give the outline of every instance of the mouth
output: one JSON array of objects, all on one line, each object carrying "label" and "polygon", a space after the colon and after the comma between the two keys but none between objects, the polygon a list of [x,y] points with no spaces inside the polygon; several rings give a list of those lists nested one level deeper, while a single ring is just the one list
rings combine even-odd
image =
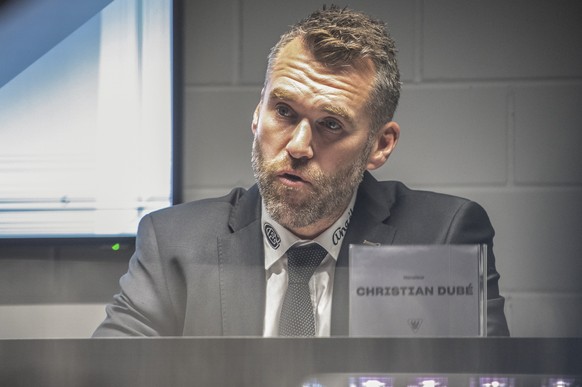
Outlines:
[{"label": "mouth", "polygon": [[309,184],[309,182],[305,180],[300,176],[292,173],[285,172],[280,174],[279,177],[283,182],[284,184],[295,187],[300,186],[307,184]]},{"label": "mouth", "polygon": [[299,176],[287,173],[286,173],[282,175],[284,176],[283,177],[292,181],[301,181],[304,180],[300,177]]}]

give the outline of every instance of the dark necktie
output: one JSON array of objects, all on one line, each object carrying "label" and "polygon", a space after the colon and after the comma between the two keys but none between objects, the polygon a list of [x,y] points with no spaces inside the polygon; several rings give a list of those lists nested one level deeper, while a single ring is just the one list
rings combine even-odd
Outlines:
[{"label": "dark necktie", "polygon": [[315,326],[314,309],[311,299],[311,295],[308,283],[311,277],[324,258],[327,254],[327,250],[315,243],[310,245],[301,247],[292,247],[287,251],[288,259],[288,287],[284,299],[281,312],[279,324],[279,336],[315,336]]}]

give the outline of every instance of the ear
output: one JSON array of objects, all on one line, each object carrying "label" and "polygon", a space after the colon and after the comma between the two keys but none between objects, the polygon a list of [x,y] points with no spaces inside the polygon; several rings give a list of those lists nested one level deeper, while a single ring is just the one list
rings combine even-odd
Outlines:
[{"label": "ear", "polygon": [[253,116],[251,127],[253,135],[256,135],[256,131],[257,131],[260,114],[260,112],[261,102],[259,102],[254,111]]},{"label": "ear", "polygon": [[368,170],[373,170],[379,168],[385,163],[397,144],[400,134],[400,127],[394,120],[387,123],[379,130],[369,156],[367,167]]},{"label": "ear", "polygon": [[263,99],[265,88],[264,90],[264,86],[261,91],[260,99],[258,104],[257,105],[253,114],[253,117],[251,127],[254,136],[256,133],[256,129],[257,131],[260,115],[260,111]]}]

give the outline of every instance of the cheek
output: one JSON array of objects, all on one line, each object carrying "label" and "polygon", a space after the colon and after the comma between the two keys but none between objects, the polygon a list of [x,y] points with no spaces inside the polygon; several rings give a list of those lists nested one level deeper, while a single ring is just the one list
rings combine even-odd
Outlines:
[{"label": "cheek", "polygon": [[344,146],[339,146],[333,149],[328,149],[320,154],[319,163],[323,172],[328,173],[332,173],[336,172],[340,169],[343,169],[351,167],[356,167],[361,161],[364,150],[365,144],[361,144],[358,140],[357,144],[351,144]]},{"label": "cheek", "polygon": [[263,120],[257,128],[255,135],[256,139],[262,150],[264,157],[268,160],[275,158],[279,154],[285,149],[286,143],[284,137],[281,133],[277,131],[265,121]]},{"label": "cheek", "polygon": [[317,156],[317,163],[322,172],[326,174],[330,174],[335,172],[339,169],[345,168],[346,165],[351,163],[350,158],[343,152],[330,149],[326,149],[328,150],[318,152],[320,153]]}]

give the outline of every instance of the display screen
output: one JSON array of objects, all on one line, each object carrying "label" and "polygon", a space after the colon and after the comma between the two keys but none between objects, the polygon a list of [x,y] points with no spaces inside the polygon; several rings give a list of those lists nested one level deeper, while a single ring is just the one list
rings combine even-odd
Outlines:
[{"label": "display screen", "polygon": [[174,147],[176,131],[174,97],[174,75],[173,2],[166,0],[29,0],[3,2],[0,6],[0,163],[0,239],[79,238],[135,236],[139,220],[147,213],[173,204],[178,186],[174,177],[178,158]]}]

